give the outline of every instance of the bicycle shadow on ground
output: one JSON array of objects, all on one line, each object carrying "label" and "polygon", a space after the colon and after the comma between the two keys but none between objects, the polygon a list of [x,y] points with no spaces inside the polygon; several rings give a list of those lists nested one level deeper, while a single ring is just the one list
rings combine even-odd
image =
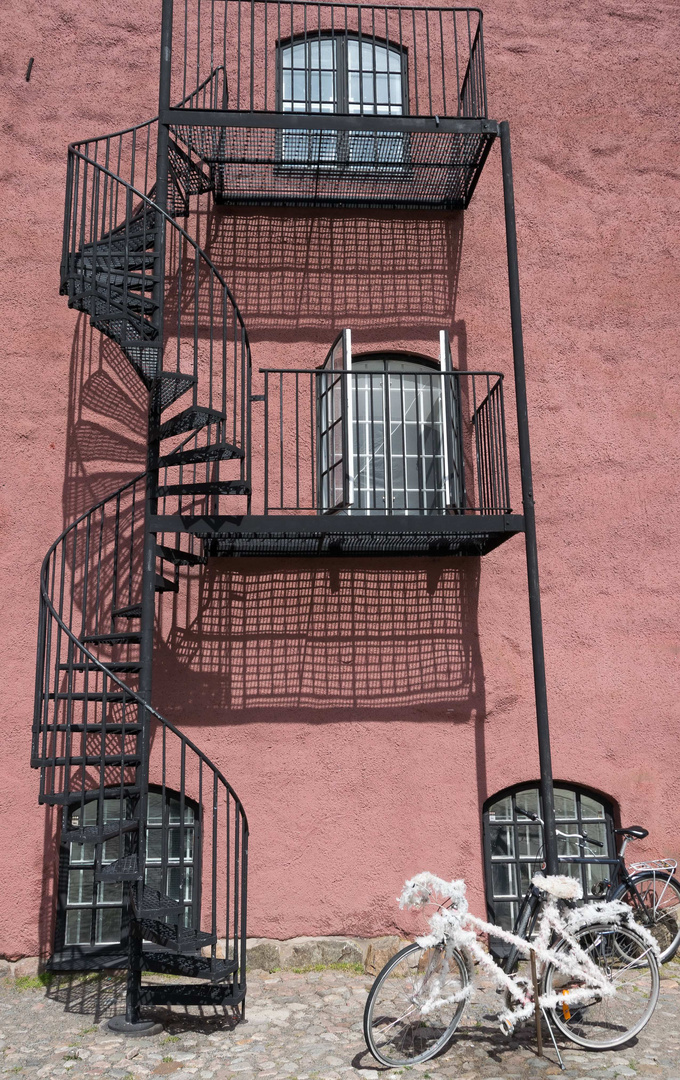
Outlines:
[{"label": "bicycle shadow on ground", "polygon": [[[103,1023],[111,1017],[124,1012],[126,995],[126,976],[124,972],[68,972],[55,974],[46,989],[47,998],[62,1005],[66,1014],[90,1016],[95,1024]],[[193,1033],[210,1034],[219,1031],[234,1031],[241,1019],[228,1007],[203,1006],[177,1007],[171,1008],[148,1008],[143,1010],[143,1018],[162,1024],[166,1033],[174,1035]]]},{"label": "bicycle shadow on ground", "polygon": [[[445,1062],[448,1056],[450,1064],[472,1066],[469,1057],[480,1047],[486,1049],[490,1064],[505,1066],[508,1055],[523,1051],[534,1059],[538,1057],[534,1024],[524,1027],[508,1038],[499,1031],[497,1014],[488,1014],[483,1017],[487,1024],[479,1022],[474,1027],[461,1031],[448,1048],[428,1060],[433,1064],[441,1058]],[[391,1072],[396,1066],[384,1066],[377,1062],[367,1048],[355,1055],[351,1062],[352,1067],[358,1070],[370,1070],[380,1072]],[[548,1031],[544,1023],[543,1028],[543,1057],[546,1062],[558,1066],[557,1056],[551,1043]],[[567,1041],[557,1038],[560,1052],[582,1049]],[[634,1048],[640,1041],[635,1037],[626,1044],[625,1049]],[[455,1062],[456,1050],[463,1060]],[[482,1068],[483,1063],[477,1060],[474,1065]]]}]

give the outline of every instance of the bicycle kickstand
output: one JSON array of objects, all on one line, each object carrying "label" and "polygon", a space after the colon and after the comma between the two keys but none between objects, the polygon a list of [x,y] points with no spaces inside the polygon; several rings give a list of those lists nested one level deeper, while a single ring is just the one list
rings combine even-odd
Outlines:
[{"label": "bicycle kickstand", "polygon": [[565,1071],[565,1066],[555,1039],[552,1027],[546,1009],[541,1005],[541,1012],[545,1020],[558,1060],[561,1071]]}]

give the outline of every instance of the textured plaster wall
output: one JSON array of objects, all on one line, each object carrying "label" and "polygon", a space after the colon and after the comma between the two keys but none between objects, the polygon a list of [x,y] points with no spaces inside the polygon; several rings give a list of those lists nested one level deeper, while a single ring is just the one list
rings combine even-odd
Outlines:
[{"label": "textured plaster wall", "polygon": [[[511,123],[555,776],[603,790],[620,804],[621,818],[650,828],[649,853],[680,854],[678,834],[678,458],[678,133],[678,4],[490,2],[484,6],[489,111]],[[222,767],[248,809],[251,827],[250,934],[273,936],[350,932],[368,935],[395,927],[395,897],[404,876],[422,868],[468,877],[478,909],[482,901],[480,805],[489,793],[538,773],[523,546],[518,537],[481,561],[375,562],[215,563],[178,605],[163,608],[155,699]],[[5,7],[2,26],[1,267],[5,439],[0,490],[2,810],[5,886],[0,915],[0,953],[18,957],[47,947],[50,903],[43,900],[43,859],[52,862],[49,816],[37,806],[37,776],[28,769],[39,565],[44,553],[76,508],[84,509],[141,465],[142,400],[132,385],[125,459],[99,460],[79,444],[73,385],[87,349],[106,364],[106,349],[57,295],[66,146],[70,139],[125,127],[155,113],[160,5],[71,1]],[[252,336],[254,366],[319,363],[338,328],[351,325],[357,350],[384,346],[432,353],[436,330],[449,324],[466,366],[511,369],[499,154],[495,148],[464,222],[375,213],[358,224],[321,215],[214,214],[197,225],[213,255],[228,270]],[[327,256],[339,246],[347,255],[340,266]],[[36,58],[29,84],[23,78],[30,55]]]}]

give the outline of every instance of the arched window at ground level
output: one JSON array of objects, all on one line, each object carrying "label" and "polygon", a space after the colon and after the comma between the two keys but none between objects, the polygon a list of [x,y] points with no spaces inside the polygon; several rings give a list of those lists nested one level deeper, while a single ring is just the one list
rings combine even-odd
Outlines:
[{"label": "arched window at ground level", "polygon": [[[108,840],[102,844],[72,842],[61,846],[59,893],[54,952],[74,951],[95,954],[119,951],[126,938],[125,888],[121,882],[97,880],[101,869],[126,854],[120,844],[130,844],[129,834]],[[185,798],[184,817],[184,857],[180,858],[182,837],[180,798],[176,792],[150,786],[148,802],[145,885],[183,904],[185,926],[197,925],[199,899],[197,890],[200,840],[197,808],[191,799]],[[71,827],[76,828],[114,823],[120,819],[121,805],[119,796],[105,796],[101,823],[98,800],[87,802],[83,808],[79,805],[69,810]],[[124,816],[131,817],[131,808],[128,804]]]},{"label": "arched window at ground level", "polygon": [[[541,869],[543,853],[543,827],[521,814],[522,809],[544,818],[538,782],[530,782],[506,789],[493,796],[485,803],[483,813],[483,833],[487,908],[490,921],[508,930],[512,929],[520,902],[534,874]],[[588,836],[603,844],[603,849],[596,849],[599,858],[616,857],[614,829],[613,804],[600,794],[575,785],[558,784],[554,787],[556,824],[560,831],[571,834],[586,832]],[[610,875],[607,864],[576,864],[560,861],[560,872],[580,879],[585,897],[592,897],[594,884]],[[563,857],[584,855],[577,840],[558,837],[558,855]],[[493,951],[503,952],[500,943]]]}]

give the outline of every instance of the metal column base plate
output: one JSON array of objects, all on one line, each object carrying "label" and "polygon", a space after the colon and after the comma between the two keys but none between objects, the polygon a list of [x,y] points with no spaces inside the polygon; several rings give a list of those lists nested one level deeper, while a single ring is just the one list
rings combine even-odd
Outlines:
[{"label": "metal column base plate", "polygon": [[118,1015],[111,1018],[108,1022],[107,1028],[117,1033],[132,1036],[153,1036],[159,1034],[163,1031],[163,1027],[160,1023],[150,1020],[142,1020],[132,1023],[128,1023],[124,1015]]}]

